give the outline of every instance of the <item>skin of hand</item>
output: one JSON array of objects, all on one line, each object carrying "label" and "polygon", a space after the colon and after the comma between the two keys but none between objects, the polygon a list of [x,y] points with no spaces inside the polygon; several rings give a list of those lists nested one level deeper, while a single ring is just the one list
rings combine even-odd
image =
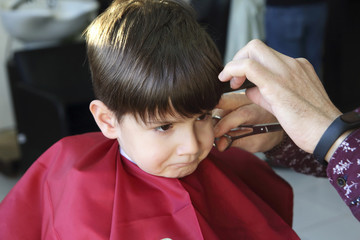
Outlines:
[{"label": "skin of hand", "polygon": [[276,117],[289,137],[301,148],[307,152],[312,153],[321,137],[332,121],[342,113],[333,105],[312,66],[305,58],[299,58],[295,59],[284,55],[268,47],[261,40],[252,40],[234,56],[233,60],[228,63],[219,75],[220,81],[229,81],[233,89],[239,88],[246,78],[258,86],[247,90],[246,94],[250,100],[266,109]]},{"label": "skin of hand", "polygon": [[[222,118],[215,126],[215,137],[219,137],[226,133],[231,129],[236,127],[241,124],[254,124],[273,123],[278,121],[273,115],[263,108],[251,102],[243,92],[231,92],[223,95],[213,113],[213,115],[221,116]],[[278,132],[259,134],[235,140],[232,145],[233,147],[237,147],[253,153],[258,152],[264,152],[269,150],[280,143],[284,135],[284,131],[278,131]],[[223,151],[226,147],[226,141],[223,137],[217,144],[218,150]]]}]

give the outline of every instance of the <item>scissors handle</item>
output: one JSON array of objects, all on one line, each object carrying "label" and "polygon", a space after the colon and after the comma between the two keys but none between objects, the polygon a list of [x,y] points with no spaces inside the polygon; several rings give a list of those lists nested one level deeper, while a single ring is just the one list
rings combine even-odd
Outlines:
[{"label": "scissors handle", "polygon": [[[267,123],[269,124],[264,124],[248,125],[244,124],[232,129],[226,134],[223,135],[227,141],[227,146],[225,150],[231,147],[233,141],[234,141],[241,138],[258,134],[272,132],[279,131],[283,130],[280,124],[278,123]],[[233,136],[228,133],[238,131],[239,131],[242,130],[252,130],[249,132],[247,132],[239,135]],[[217,147],[217,141],[221,139],[221,137],[215,138],[213,146]],[[221,120],[221,116],[214,116],[212,117],[216,120]]]}]

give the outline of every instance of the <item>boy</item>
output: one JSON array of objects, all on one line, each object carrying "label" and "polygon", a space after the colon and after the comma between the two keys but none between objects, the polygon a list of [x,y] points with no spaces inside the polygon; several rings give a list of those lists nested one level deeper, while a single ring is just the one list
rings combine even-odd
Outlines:
[{"label": "boy", "polygon": [[[96,99],[90,105],[90,109],[103,134],[93,133],[65,138],[46,151],[29,170],[0,206],[0,239],[105,239],[299,239],[290,227],[292,215],[292,192],[288,185],[278,177],[262,162],[250,154],[234,149],[222,154],[211,149],[214,137],[211,113],[222,93],[222,85],[216,78],[221,69],[221,59],[215,46],[206,33],[198,25],[190,8],[182,2],[173,0],[129,0],[115,2],[91,24],[86,33],[89,60]],[[277,185],[271,191],[270,185]]]}]

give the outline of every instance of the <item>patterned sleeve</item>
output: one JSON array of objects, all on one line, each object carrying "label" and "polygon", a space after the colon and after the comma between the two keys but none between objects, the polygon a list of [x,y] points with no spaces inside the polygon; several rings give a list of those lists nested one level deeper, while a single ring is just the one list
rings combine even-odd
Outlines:
[{"label": "patterned sleeve", "polygon": [[292,168],[297,172],[318,177],[326,177],[326,166],[322,165],[315,159],[313,155],[306,152],[302,150],[285,134],[284,139],[280,145],[273,149],[269,151],[264,153],[270,165],[277,166]]},{"label": "patterned sleeve", "polygon": [[330,182],[347,205],[350,209],[355,217],[360,221],[360,153],[360,129],[353,132],[341,143],[339,147],[335,152],[330,160],[327,170],[327,174]]},{"label": "patterned sleeve", "polygon": [[[292,168],[296,171],[302,173],[322,177],[328,177],[330,182],[350,209],[355,217],[360,221],[360,140],[360,129],[357,129],[350,134],[340,145],[331,158],[327,168],[316,161],[312,154],[307,153],[298,148],[290,138],[286,136],[281,144],[277,147],[265,153],[270,162],[274,164]],[[360,112],[360,108],[354,111]]]}]

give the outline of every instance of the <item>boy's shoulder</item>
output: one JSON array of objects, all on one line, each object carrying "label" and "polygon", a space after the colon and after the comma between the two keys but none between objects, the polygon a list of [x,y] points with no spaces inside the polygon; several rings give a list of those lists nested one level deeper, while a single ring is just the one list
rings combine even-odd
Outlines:
[{"label": "boy's shoulder", "polygon": [[285,182],[281,177],[277,175],[273,169],[268,165],[266,161],[259,158],[254,154],[240,149],[234,148],[230,148],[224,152],[220,152],[215,148],[213,148],[209,156],[210,159],[220,168],[224,171],[228,171],[232,172],[246,182],[252,183],[261,182],[265,179],[270,179],[270,181],[276,181]]},{"label": "boy's shoulder", "polygon": [[255,155],[254,154],[241,149],[235,148],[230,148],[227,150],[223,152],[219,152],[216,148],[213,148],[209,156],[212,160],[216,162],[219,161],[235,169],[244,170],[250,168],[259,167],[263,169],[271,169],[266,162],[259,158]]},{"label": "boy's shoulder", "polygon": [[[264,186],[268,185],[269,188],[274,185],[276,185],[278,189],[291,189],[290,185],[283,179],[270,167],[266,161],[259,158],[252,153],[239,149],[235,148],[231,148],[223,152],[219,152],[214,148],[210,153],[209,157],[214,164],[226,174],[230,177],[230,175],[235,176],[240,179],[244,182],[251,188],[256,189],[255,193],[259,191],[258,187],[264,190]],[[266,186],[264,191],[267,191]]]},{"label": "boy's shoulder", "polygon": [[101,132],[89,132],[87,133],[86,133],[75,135],[68,136],[61,139],[57,142],[54,144],[72,144],[80,142],[88,143],[103,142],[108,141],[112,141],[104,136]]},{"label": "boy's shoulder", "polygon": [[106,138],[101,132],[92,132],[90,133],[81,134],[65,137],[57,142],[41,155],[37,161],[38,162],[47,167],[63,167],[75,165],[85,165],[95,161],[98,159],[102,159],[113,149],[114,154],[117,154],[118,145],[116,140]]},{"label": "boy's shoulder", "polygon": [[236,148],[230,148],[223,152],[219,152],[214,147],[209,156],[210,159],[224,174],[235,182],[239,179],[244,183],[255,193],[277,212],[287,223],[292,224],[293,193],[291,186],[283,179],[278,175],[275,172],[266,162],[253,154]]}]

